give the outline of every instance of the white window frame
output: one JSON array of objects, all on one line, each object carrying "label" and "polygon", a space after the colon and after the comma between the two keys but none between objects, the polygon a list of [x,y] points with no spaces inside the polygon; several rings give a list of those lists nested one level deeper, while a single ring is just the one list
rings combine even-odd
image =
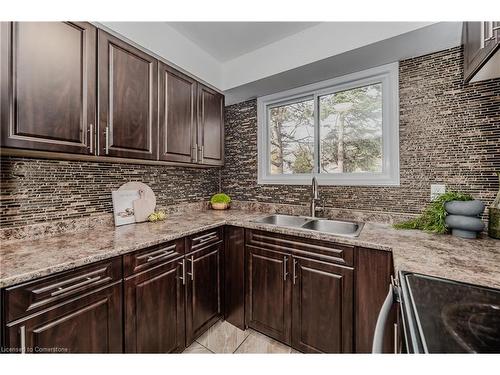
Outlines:
[{"label": "white window frame", "polygon": [[[358,186],[399,186],[400,182],[399,155],[399,90],[398,63],[396,62],[305,86],[257,98],[258,148],[258,184],[271,184],[304,185],[310,184],[313,177],[317,178],[319,184],[323,185]],[[269,108],[279,105],[292,103],[309,98],[314,99],[315,112],[315,148],[314,152],[315,168],[319,166],[318,160],[319,144],[319,126],[316,126],[319,122],[318,97],[376,83],[382,83],[382,147],[383,159],[381,172],[359,173],[331,173],[331,174],[315,172],[306,174],[270,174],[270,128],[268,124]]]}]

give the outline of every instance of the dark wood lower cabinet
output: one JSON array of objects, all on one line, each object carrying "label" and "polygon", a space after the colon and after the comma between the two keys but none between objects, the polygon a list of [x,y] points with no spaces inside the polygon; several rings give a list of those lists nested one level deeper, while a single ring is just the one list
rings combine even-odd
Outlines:
[{"label": "dark wood lower cabinet", "polygon": [[225,320],[242,330],[246,330],[245,321],[245,248],[244,228],[232,226],[227,226],[225,229],[224,264],[224,277],[225,281],[224,286],[224,299],[225,303],[224,316]]},{"label": "dark wood lower cabinet", "polygon": [[196,251],[186,256],[186,346],[190,345],[193,341],[203,333],[213,324],[222,317],[222,269],[223,241],[218,242]]},{"label": "dark wood lower cabinet", "polygon": [[282,253],[263,249],[253,246],[247,246],[248,270],[248,282],[246,310],[248,326],[287,344],[291,344],[291,312],[290,308],[291,290],[291,286],[289,273],[289,255]]},{"label": "dark wood lower cabinet", "polygon": [[[81,267],[2,289],[0,310],[2,314],[1,345],[11,351],[34,352],[105,353],[166,353],[181,352],[218,320],[223,317],[241,329],[252,328],[305,353],[370,353],[378,313],[386,295],[393,269],[391,253],[319,241],[309,242],[302,238],[229,226],[211,229],[194,235]],[[385,352],[394,352],[393,324],[388,324]]]},{"label": "dark wood lower cabinet", "polygon": [[180,352],[184,349],[185,341],[185,313],[184,309],[185,289],[183,282],[183,266],[184,258],[180,257],[125,279],[124,286],[125,312],[125,353],[161,353]]},{"label": "dark wood lower cabinet", "polygon": [[[358,248],[356,266],[356,283],[355,287],[356,291],[355,302],[355,353],[371,353],[373,337],[378,314],[387,294],[393,271],[392,256],[391,252],[364,248]],[[394,311],[391,315],[391,324],[387,324],[387,329],[384,339],[384,352],[389,353],[393,352],[393,339],[392,335],[396,316]]]},{"label": "dark wood lower cabinet", "polygon": [[247,325],[300,351],[310,353],[353,353],[353,334],[354,285],[353,248],[336,244],[316,241],[310,244],[303,239],[266,232],[246,230],[247,277],[245,310]]},{"label": "dark wood lower cabinet", "polygon": [[19,348],[20,352],[36,353],[122,353],[122,309],[121,296],[122,286],[120,282],[89,294],[84,295],[55,306],[28,317],[7,324],[5,335],[5,346],[12,348]]},{"label": "dark wood lower cabinet", "polygon": [[293,295],[292,302],[292,346],[301,352],[324,353],[347,353],[352,352],[352,336],[353,288],[353,269],[325,262],[294,256],[292,260]]}]

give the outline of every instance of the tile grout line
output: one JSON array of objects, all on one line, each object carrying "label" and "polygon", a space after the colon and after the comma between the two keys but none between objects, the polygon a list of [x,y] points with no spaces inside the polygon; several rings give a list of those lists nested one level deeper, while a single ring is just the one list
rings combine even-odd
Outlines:
[{"label": "tile grout line", "polygon": [[[243,343],[254,333],[250,332],[249,333],[245,338],[235,349],[232,353],[232,354],[236,354],[236,352],[243,344]],[[245,332],[244,330],[243,332]]]},{"label": "tile grout line", "polygon": [[195,341],[195,342],[207,350],[212,354],[218,354],[214,352],[210,349],[202,344],[196,340]]}]

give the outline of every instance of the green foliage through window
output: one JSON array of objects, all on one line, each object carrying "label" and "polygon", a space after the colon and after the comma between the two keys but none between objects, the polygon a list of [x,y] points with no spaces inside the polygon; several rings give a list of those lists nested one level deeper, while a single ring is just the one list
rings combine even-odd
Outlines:
[{"label": "green foliage through window", "polygon": [[268,109],[270,132],[270,174],[300,174],[317,172],[324,173],[382,172],[382,83],[376,83],[326,95],[318,97],[319,123],[318,127],[319,143],[319,163],[315,163],[315,97],[309,97],[286,104],[273,106]]}]

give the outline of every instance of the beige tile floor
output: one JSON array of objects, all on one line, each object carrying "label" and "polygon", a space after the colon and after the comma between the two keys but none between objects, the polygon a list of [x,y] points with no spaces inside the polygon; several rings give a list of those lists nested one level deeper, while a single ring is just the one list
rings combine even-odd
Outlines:
[{"label": "beige tile floor", "polygon": [[183,352],[186,354],[199,354],[230,353],[240,354],[249,353],[271,353],[292,354],[299,353],[290,347],[279,342],[260,333],[250,329],[243,331],[225,321],[221,320],[216,323]]}]

